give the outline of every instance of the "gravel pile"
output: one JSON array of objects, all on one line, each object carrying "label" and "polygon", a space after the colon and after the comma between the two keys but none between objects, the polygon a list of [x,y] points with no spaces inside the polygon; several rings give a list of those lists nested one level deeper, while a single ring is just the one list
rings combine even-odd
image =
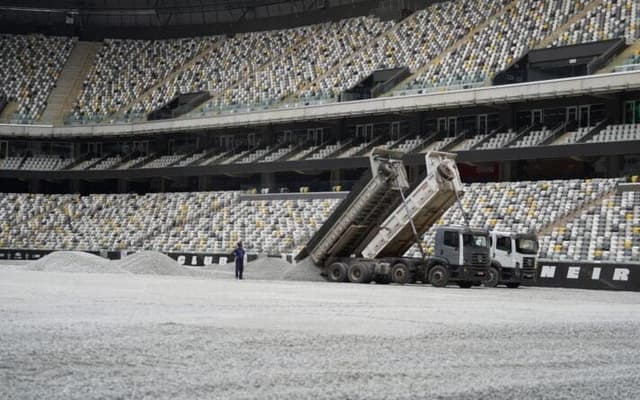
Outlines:
[{"label": "gravel pile", "polygon": [[259,256],[257,259],[245,265],[244,274],[248,278],[262,280],[281,280],[286,269],[292,265],[279,258],[268,257],[264,256]]},{"label": "gravel pile", "polygon": [[308,257],[303,260],[299,262],[295,265],[288,264],[288,267],[284,271],[281,277],[282,280],[295,281],[325,281],[326,279],[320,274],[321,270],[313,263],[309,257]]},{"label": "gravel pile", "polygon": [[[326,281],[320,274],[320,269],[313,264],[308,258],[294,265],[280,258],[270,257],[260,255],[256,260],[245,264],[243,275],[244,278],[254,280],[273,280],[296,281]],[[234,278],[235,274],[235,263],[229,263],[222,266],[213,266],[209,268],[214,271],[222,273],[215,276]]]},{"label": "gravel pile", "polygon": [[[159,252],[153,251],[144,251],[132,254],[121,260],[110,261],[98,256],[83,252],[62,251],[52,253],[39,260],[22,265],[10,267],[13,269],[35,271],[86,273],[127,273],[139,275],[190,276],[211,279],[233,279],[235,275],[235,263],[205,267],[186,267],[179,264],[171,258]],[[320,275],[320,270],[308,258],[295,265],[293,265],[280,258],[262,256],[245,265],[244,277],[249,280],[322,281],[326,280]]]},{"label": "gravel pile", "polygon": [[192,276],[197,275],[197,271],[190,269],[179,264],[174,260],[168,256],[156,251],[142,251],[128,256],[123,259],[109,262],[121,269],[132,274],[154,275],[177,276]]},{"label": "gravel pile", "polygon": [[88,273],[125,273],[122,269],[102,257],[88,253],[72,251],[61,251],[59,252],[54,252],[38,260],[22,266],[24,270],[36,271],[59,272]]}]

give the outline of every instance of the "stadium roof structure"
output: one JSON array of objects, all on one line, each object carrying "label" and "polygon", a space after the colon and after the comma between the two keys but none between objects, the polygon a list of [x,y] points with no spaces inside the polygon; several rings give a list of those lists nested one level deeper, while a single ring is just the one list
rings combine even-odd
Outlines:
[{"label": "stadium roof structure", "polygon": [[14,11],[48,13],[70,13],[78,15],[118,16],[171,15],[177,16],[187,14],[219,13],[221,17],[226,14],[230,16],[238,14],[247,17],[264,17],[308,11],[361,3],[371,3],[371,0],[47,0],[43,1],[29,0],[10,0],[0,2],[0,9]]},{"label": "stadium roof structure", "polygon": [[[368,14],[378,8],[419,7],[434,0],[410,0],[406,2],[381,2],[377,0],[42,0],[0,0],[0,21],[2,32],[19,33],[29,30],[50,34],[89,36],[92,40],[115,35],[135,37],[145,37],[152,38],[164,36],[172,37],[214,33],[224,33],[252,29],[263,30],[276,26],[314,23],[313,19],[326,20]],[[117,32],[112,28],[126,28],[124,32]],[[255,21],[261,21],[256,27]],[[242,27],[243,23],[251,26]]]}]

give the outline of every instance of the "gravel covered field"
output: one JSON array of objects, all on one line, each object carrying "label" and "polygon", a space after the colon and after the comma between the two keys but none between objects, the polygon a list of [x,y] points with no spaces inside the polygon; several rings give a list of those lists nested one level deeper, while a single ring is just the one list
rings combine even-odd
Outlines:
[{"label": "gravel covered field", "polygon": [[427,286],[361,285],[311,282],[204,279],[200,277],[23,271],[0,269],[0,399],[488,399],[640,399],[640,293],[530,288],[517,289],[438,289]]}]

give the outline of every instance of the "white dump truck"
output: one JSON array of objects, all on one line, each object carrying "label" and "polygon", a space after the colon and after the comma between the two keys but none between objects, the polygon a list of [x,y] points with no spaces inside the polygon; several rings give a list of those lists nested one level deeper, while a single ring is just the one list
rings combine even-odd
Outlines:
[{"label": "white dump truck", "polygon": [[517,288],[522,283],[531,282],[535,282],[537,270],[536,271],[538,247],[538,240],[535,233],[514,233],[498,231],[491,231],[491,256],[492,260],[484,286],[493,287],[503,284],[510,288]]},{"label": "white dump truck", "polygon": [[[370,169],[354,187],[350,193],[309,241],[297,258],[299,260],[309,256],[316,265],[323,269],[323,273],[329,281],[363,283],[374,281],[378,283],[410,283],[418,281],[438,286],[456,283],[462,287],[470,287],[486,279],[490,262],[488,231],[470,229],[463,226],[441,227],[437,228],[434,254],[427,258],[419,238],[458,200],[464,192],[453,153],[431,152],[425,156],[426,174],[413,185],[409,184],[401,153],[376,148],[370,156]],[[423,257],[413,258],[403,256],[416,243]]]}]

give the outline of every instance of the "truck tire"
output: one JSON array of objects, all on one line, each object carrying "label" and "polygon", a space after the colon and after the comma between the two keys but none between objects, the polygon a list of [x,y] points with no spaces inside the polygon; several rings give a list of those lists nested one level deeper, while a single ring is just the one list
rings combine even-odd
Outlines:
[{"label": "truck tire", "polygon": [[505,285],[509,288],[514,288],[514,289],[519,287],[520,285],[520,283],[518,282],[510,282]]},{"label": "truck tire", "polygon": [[347,268],[346,264],[339,262],[333,262],[327,269],[327,277],[329,281],[334,282],[347,282]]},{"label": "truck tire", "polygon": [[483,285],[486,287],[495,287],[498,285],[499,281],[499,272],[497,268],[493,266],[490,266],[487,272],[487,279],[483,281]]},{"label": "truck tire", "polygon": [[467,289],[472,287],[473,286],[473,282],[467,281],[460,281],[457,283],[460,288],[463,288]]},{"label": "truck tire", "polygon": [[371,275],[370,270],[366,264],[357,262],[351,265],[348,269],[347,277],[350,282],[357,283],[369,283],[371,280]]},{"label": "truck tire", "polygon": [[428,275],[428,279],[432,286],[437,287],[444,287],[448,284],[449,278],[449,273],[446,267],[442,266],[444,265],[437,264],[430,269]]},{"label": "truck tire", "polygon": [[411,283],[411,273],[409,269],[405,264],[401,263],[397,263],[392,267],[391,272],[391,278],[394,283],[402,284]]}]

